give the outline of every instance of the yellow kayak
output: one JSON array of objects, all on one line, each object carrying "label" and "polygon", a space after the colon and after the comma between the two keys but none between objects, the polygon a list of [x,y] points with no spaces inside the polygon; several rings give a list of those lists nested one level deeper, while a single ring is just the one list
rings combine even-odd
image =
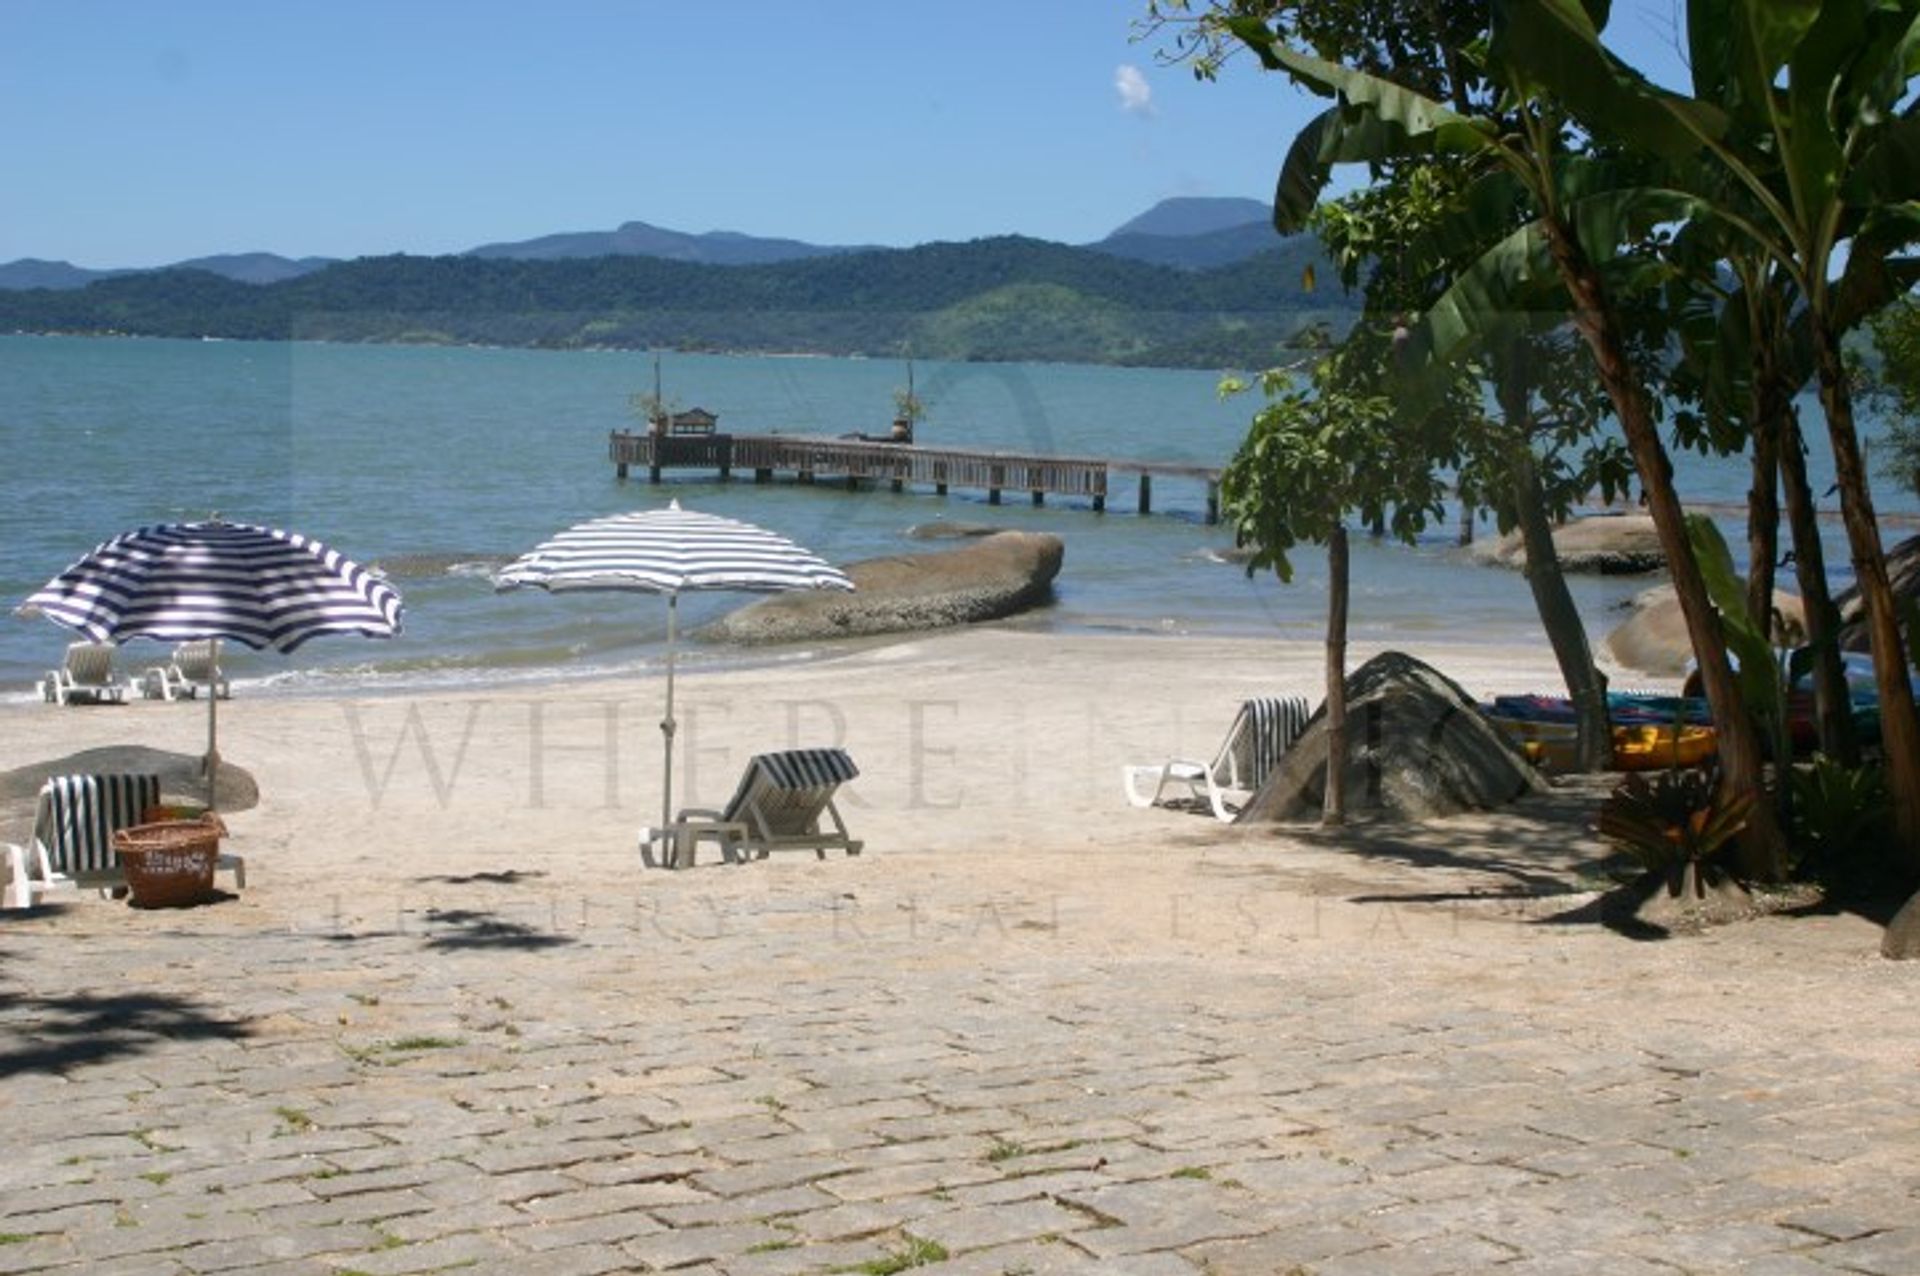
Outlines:
[{"label": "yellow kayak", "polygon": [[[1669,726],[1629,726],[1612,727],[1612,765],[1615,770],[1638,771],[1702,765],[1716,754],[1717,744],[1713,728],[1697,725]],[[1549,770],[1564,771],[1572,768],[1577,740],[1577,727],[1571,724],[1495,718],[1496,722],[1535,764]]]}]

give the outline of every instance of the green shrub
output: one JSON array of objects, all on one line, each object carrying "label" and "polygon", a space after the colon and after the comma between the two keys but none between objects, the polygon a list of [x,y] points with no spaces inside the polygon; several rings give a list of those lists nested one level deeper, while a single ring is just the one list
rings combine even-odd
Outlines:
[{"label": "green shrub", "polygon": [[1745,827],[1754,799],[1752,794],[1722,795],[1716,770],[1673,769],[1652,774],[1631,774],[1609,794],[1599,813],[1598,832],[1619,844],[1648,871],[1669,872],[1691,864],[1704,864],[1720,854]]}]

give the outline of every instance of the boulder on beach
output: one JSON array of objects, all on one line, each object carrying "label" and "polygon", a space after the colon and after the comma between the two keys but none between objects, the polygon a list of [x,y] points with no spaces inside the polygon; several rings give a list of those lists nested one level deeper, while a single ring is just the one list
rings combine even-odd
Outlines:
[{"label": "boulder on beach", "polygon": [[1062,541],[1053,535],[1007,531],[941,552],[890,556],[856,562],[843,568],[856,585],[855,592],[809,591],[777,595],[730,613],[702,631],[702,637],[741,643],[787,642],[920,631],[1002,618],[1047,602],[1065,550]]},{"label": "boulder on beach", "polygon": [[[1403,653],[1386,651],[1347,676],[1348,714],[1344,758],[1347,818],[1352,821],[1419,821],[1464,811],[1492,809],[1547,789],[1546,781],[1501,731],[1486,719],[1463,689],[1427,664]],[[1330,751],[1324,706],[1240,815],[1238,823],[1319,821]]]},{"label": "boulder on beach", "polygon": [[[151,774],[159,776],[163,802],[205,803],[208,795],[200,754],[186,754],[132,744],[92,748],[0,773],[0,821],[25,836],[31,828],[38,793],[47,778],[56,775],[118,773]],[[223,759],[218,771],[215,806],[228,815],[258,806],[259,790],[252,773]]]},{"label": "boulder on beach", "polygon": [[[1553,539],[1562,569],[1566,572],[1600,574],[1641,574],[1665,569],[1665,560],[1651,516],[1638,514],[1607,514],[1575,519],[1554,528]],[[1477,544],[1473,552],[1480,561],[1524,571],[1527,557],[1522,537],[1517,530],[1492,542]]]},{"label": "boulder on beach", "polygon": [[[1682,611],[1672,585],[1660,585],[1641,592],[1631,601],[1632,615],[1605,638],[1607,650],[1620,665],[1646,674],[1678,677],[1685,673],[1694,654]],[[1774,596],[1775,617],[1774,638],[1779,645],[1796,646],[1804,643],[1806,630],[1803,604],[1799,596],[1776,592]]]},{"label": "boulder on beach", "polygon": [[[1905,540],[1886,552],[1886,563],[1891,586],[1896,597],[1920,602],[1920,534]],[[1870,649],[1863,601],[1856,586],[1850,586],[1836,595],[1834,600],[1842,618],[1841,645],[1845,650],[1866,651]]]}]

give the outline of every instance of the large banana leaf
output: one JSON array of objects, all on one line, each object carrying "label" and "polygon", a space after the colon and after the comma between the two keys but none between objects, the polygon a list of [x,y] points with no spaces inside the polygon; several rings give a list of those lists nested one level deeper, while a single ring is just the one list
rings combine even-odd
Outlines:
[{"label": "large banana leaf", "polygon": [[1601,136],[1623,141],[1672,161],[1684,160],[1700,151],[1704,139],[1718,138],[1727,130],[1727,114],[1719,108],[1660,89],[1604,49],[1593,21],[1577,0],[1493,0],[1490,57],[1501,78],[1508,84],[1543,88],[1588,129]]},{"label": "large banana leaf", "polygon": [[1343,163],[1372,162],[1427,153],[1432,149],[1432,134],[1416,138],[1396,123],[1376,116],[1370,109],[1342,104],[1327,109],[1301,129],[1290,146],[1276,184],[1273,214],[1274,225],[1282,233],[1292,233],[1303,228],[1327,183],[1332,168]]}]

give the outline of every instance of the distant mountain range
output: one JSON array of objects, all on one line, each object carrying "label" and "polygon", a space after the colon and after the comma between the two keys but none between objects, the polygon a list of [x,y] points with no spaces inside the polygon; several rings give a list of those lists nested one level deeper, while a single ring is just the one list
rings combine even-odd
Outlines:
[{"label": "distant mountain range", "polygon": [[[1240,261],[1281,246],[1284,238],[1272,229],[1267,206],[1252,199],[1183,197],[1165,200],[1085,248],[1110,255],[1185,270],[1204,270]],[[611,231],[557,233],[523,241],[482,244],[460,255],[488,259],[525,260],[571,260],[630,255],[718,266],[753,266],[883,250],[876,246],[818,245],[786,238],[765,238],[724,231],[692,234],[632,220]],[[263,251],[201,257],[147,270],[123,268],[87,269],[62,261],[23,258],[0,266],[0,290],[79,289],[97,281],[155,270],[201,270],[245,284],[275,284],[339,264],[337,259],[320,257],[288,258]]]},{"label": "distant mountain range", "polygon": [[896,249],[829,247],[727,234],[687,235],[632,223],[608,233],[559,235],[439,257],[398,255],[333,262],[252,254],[204,258],[167,269],[90,274],[79,286],[58,286],[59,263],[16,263],[6,268],[36,285],[0,289],[0,332],[533,347],[694,350],[896,357],[907,351],[929,359],[1074,362],[1255,369],[1291,359],[1316,328],[1345,329],[1358,303],[1342,293],[1314,294],[1310,279],[1333,276],[1312,237],[1276,235],[1255,201],[1171,200],[1091,246],[1071,246],[1015,236]]}]

